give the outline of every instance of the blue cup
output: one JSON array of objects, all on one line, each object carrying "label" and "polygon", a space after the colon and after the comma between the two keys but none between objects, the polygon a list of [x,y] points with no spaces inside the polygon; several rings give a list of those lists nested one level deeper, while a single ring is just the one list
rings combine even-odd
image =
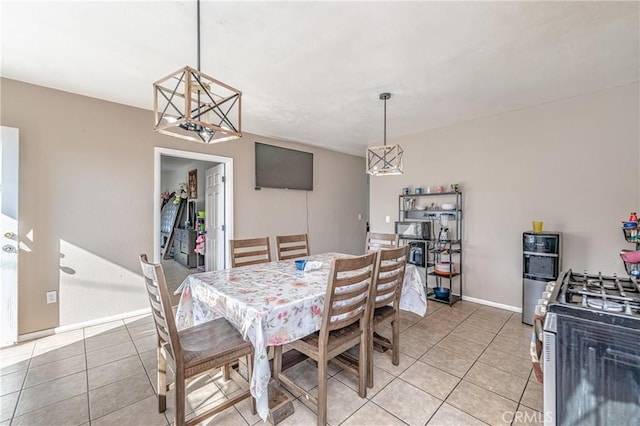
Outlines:
[{"label": "blue cup", "polygon": [[305,265],[306,267],[307,260],[295,260],[296,269],[300,271],[304,271]]}]

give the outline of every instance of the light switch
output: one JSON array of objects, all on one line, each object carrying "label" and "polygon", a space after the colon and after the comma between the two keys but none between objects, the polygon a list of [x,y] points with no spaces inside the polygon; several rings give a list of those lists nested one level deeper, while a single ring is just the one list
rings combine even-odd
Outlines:
[{"label": "light switch", "polygon": [[390,223],[390,216],[385,216],[385,223]]}]

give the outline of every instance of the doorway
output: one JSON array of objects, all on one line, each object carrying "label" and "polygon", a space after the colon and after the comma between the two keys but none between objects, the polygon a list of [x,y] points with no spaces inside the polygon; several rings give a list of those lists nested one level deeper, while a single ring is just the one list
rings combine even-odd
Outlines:
[{"label": "doorway", "polygon": [[[155,148],[154,174],[154,261],[163,263],[170,289],[177,287],[187,275],[207,270],[224,269],[230,264],[228,249],[228,241],[233,238],[232,213],[233,202],[232,193],[233,159],[207,154],[163,148]],[[209,174],[212,169],[216,170],[216,194],[215,203],[211,203],[207,194],[210,189]],[[168,219],[165,210],[177,211],[170,219],[171,225],[167,224]],[[163,209],[168,202],[184,208]],[[211,224],[216,224],[215,228],[211,228]]]}]

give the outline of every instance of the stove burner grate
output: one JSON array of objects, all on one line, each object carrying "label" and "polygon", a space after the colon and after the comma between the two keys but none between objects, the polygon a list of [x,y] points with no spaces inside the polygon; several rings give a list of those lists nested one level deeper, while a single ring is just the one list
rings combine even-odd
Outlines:
[{"label": "stove burner grate", "polygon": [[636,279],[622,278],[616,275],[606,277],[600,273],[596,274],[578,274],[568,271],[561,284],[561,289],[558,300],[564,304],[611,313],[617,313],[635,318],[640,318],[640,286]]},{"label": "stove burner grate", "polygon": [[611,301],[607,301],[602,299],[592,299],[587,299],[587,304],[589,307],[601,310],[608,312],[623,312],[623,305],[619,303]]}]

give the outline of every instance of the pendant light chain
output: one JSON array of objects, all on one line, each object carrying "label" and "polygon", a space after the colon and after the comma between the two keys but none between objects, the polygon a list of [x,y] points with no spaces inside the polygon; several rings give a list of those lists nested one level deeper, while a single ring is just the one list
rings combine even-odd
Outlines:
[{"label": "pendant light chain", "polygon": [[384,131],[383,138],[384,146],[386,146],[387,123],[387,101],[391,96],[391,94],[387,92],[379,94],[379,99],[384,101]]},{"label": "pendant light chain", "polygon": [[387,99],[385,96],[384,101],[384,146],[386,146],[387,125]]}]

